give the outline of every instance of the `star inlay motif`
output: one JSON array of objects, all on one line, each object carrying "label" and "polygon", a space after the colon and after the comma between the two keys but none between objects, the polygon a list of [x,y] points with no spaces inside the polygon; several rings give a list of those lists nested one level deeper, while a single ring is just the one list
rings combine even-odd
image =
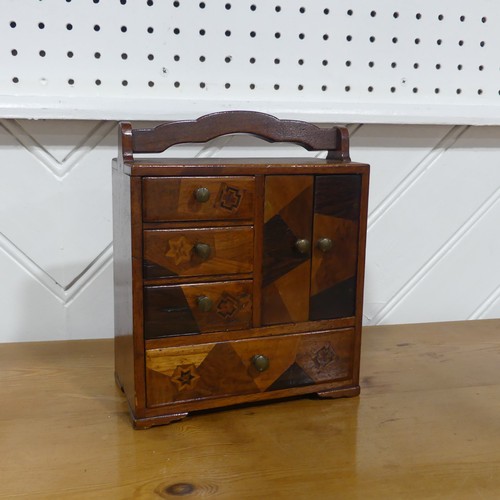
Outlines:
[{"label": "star inlay motif", "polygon": [[200,378],[197,372],[195,364],[190,365],[181,365],[177,366],[171,378],[171,379],[177,386],[180,391],[187,388],[193,387],[198,379]]},{"label": "star inlay motif", "polygon": [[169,240],[168,244],[169,246],[168,250],[165,254],[166,257],[173,259],[176,265],[190,261],[191,259],[192,244],[188,241],[186,237],[182,236],[178,238]]}]

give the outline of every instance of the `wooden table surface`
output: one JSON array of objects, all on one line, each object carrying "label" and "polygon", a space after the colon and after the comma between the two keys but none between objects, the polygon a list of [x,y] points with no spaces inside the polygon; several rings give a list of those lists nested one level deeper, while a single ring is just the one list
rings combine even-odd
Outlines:
[{"label": "wooden table surface", "polygon": [[228,499],[434,499],[500,499],[500,320],[470,322],[364,328],[362,363],[362,390],[360,398],[336,400],[302,399],[200,414],[170,425],[142,431],[133,431],[121,392],[114,386],[112,340],[7,344],[0,345],[0,498],[60,499],[134,499],[214,497]]}]

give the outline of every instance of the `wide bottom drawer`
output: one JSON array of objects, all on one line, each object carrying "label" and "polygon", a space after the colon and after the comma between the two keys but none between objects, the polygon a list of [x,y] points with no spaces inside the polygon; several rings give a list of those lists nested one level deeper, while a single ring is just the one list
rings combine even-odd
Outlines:
[{"label": "wide bottom drawer", "polygon": [[330,332],[301,334],[202,344],[183,347],[150,349],[146,353],[146,382],[147,406],[152,407],[177,402],[229,396],[259,393],[287,389],[352,378],[354,346],[354,329],[346,329]]}]

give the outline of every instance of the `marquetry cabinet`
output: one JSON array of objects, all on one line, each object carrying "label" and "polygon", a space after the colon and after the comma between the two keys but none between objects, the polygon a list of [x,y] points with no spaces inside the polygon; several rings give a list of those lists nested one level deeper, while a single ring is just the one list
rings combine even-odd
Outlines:
[{"label": "marquetry cabinet", "polygon": [[[166,123],[150,129],[134,129],[127,122],[120,125],[120,155],[113,163],[113,186],[116,379],[127,398],[135,426],[142,428],[178,420],[197,410],[309,394],[332,398],[359,394],[359,370],[369,165],[350,162],[347,130],[341,127],[325,129],[303,122],[278,119],[262,113],[233,111],[207,115],[195,121]],[[144,154],[159,154],[174,144],[205,141],[230,133],[249,133],[271,142],[294,142],[309,150],[327,151],[326,158],[261,158],[257,159],[185,158],[152,158]]]}]

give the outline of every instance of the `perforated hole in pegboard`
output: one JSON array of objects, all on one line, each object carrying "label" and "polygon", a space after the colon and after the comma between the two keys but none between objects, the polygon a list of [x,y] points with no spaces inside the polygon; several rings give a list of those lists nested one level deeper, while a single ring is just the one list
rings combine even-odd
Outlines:
[{"label": "perforated hole in pegboard", "polygon": [[331,114],[340,105],[355,117],[376,106],[380,115],[392,116],[395,105],[425,113],[426,105],[430,116],[434,106],[461,106],[473,106],[475,110],[500,106],[500,59],[498,55],[500,6],[487,0],[471,2],[446,0],[429,4],[402,3],[396,0],[331,2],[314,0],[263,1],[183,0],[29,0],[21,10],[17,2],[10,0],[0,19],[0,32],[2,36],[0,87],[1,94],[32,103],[35,96],[40,108],[45,98],[84,108],[86,100],[105,103],[107,108],[128,106],[129,111],[146,118],[162,104],[182,103],[195,109],[194,103],[208,102],[214,107],[244,102],[249,108],[262,106],[276,110],[314,111],[318,116]]}]

